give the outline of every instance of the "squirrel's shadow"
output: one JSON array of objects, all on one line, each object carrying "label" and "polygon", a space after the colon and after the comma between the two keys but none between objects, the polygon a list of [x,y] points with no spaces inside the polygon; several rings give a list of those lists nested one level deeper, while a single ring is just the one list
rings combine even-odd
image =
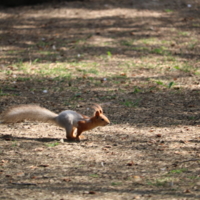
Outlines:
[{"label": "squirrel's shadow", "polygon": [[32,138],[22,137],[18,137],[10,135],[6,134],[8,135],[2,135],[1,134],[0,139],[7,141],[25,140],[31,140],[31,141],[33,140],[41,142],[56,142],[54,141],[65,143],[80,143],[81,141],[85,141],[89,140],[85,138],[86,139],[81,139],[80,141],[78,140],[73,140],[53,138]]}]

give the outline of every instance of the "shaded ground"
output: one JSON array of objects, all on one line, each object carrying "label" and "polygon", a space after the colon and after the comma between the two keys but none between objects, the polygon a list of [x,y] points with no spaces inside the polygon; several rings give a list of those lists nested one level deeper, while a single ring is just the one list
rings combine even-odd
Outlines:
[{"label": "shaded ground", "polygon": [[58,127],[48,124],[36,122],[27,122],[7,125],[1,124],[0,137],[0,199],[139,199],[200,199],[200,179],[199,172],[200,168],[199,133],[200,126],[199,87],[200,45],[199,41],[200,15],[200,4],[197,0],[185,1],[127,1],[101,1],[93,0],[87,1],[64,2],[14,8],[0,8],[0,62],[0,112],[12,105],[20,104],[37,103],[57,113],[65,109],[73,109],[87,115],[93,114],[89,107],[92,102],[100,103],[103,107],[112,124],[108,126],[95,129],[83,134],[87,138],[79,143],[65,141],[65,132]]}]

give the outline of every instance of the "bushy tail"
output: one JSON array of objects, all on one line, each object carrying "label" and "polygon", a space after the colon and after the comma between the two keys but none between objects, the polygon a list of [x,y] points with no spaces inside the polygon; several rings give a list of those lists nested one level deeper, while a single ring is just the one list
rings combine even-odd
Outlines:
[{"label": "bushy tail", "polygon": [[1,118],[1,121],[4,123],[10,123],[19,122],[25,120],[25,119],[33,121],[50,122],[56,123],[56,120],[57,114],[45,108],[43,108],[37,105],[33,105],[29,104],[30,105],[22,105],[11,108],[4,113]]}]

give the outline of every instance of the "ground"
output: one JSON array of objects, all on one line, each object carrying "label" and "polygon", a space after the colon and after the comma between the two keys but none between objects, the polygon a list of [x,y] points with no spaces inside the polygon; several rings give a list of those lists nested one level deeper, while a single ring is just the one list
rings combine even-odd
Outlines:
[{"label": "ground", "polygon": [[76,199],[114,199],[118,200],[141,199],[200,199],[200,151],[199,147],[200,117],[200,86],[200,37],[199,33],[200,23],[200,2],[196,0],[153,0],[145,0],[141,1],[131,0],[118,1],[110,0],[85,0],[68,2],[64,1],[12,8],[0,7],[0,18],[0,114],[12,105],[27,104],[39,104],[57,113],[66,109],[72,109],[89,116],[93,114],[91,103],[99,103],[103,107],[105,114],[110,120],[111,124],[104,127],[100,127],[84,133],[85,138],[78,142],[70,142],[66,139],[64,130],[52,124],[26,121],[14,124],[0,124],[0,199],[43,199],[59,200]]}]

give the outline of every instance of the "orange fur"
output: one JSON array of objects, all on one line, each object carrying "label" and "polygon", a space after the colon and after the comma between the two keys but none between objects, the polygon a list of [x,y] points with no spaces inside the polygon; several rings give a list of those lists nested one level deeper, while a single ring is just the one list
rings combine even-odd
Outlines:
[{"label": "orange fur", "polygon": [[103,114],[103,110],[100,105],[96,104],[94,104],[93,109],[94,107],[95,111],[94,115],[90,118],[89,119],[88,121],[79,121],[77,130],[77,134],[76,139],[79,140],[79,136],[80,136],[82,132],[87,131],[99,126],[104,126],[110,123],[109,119]]}]

